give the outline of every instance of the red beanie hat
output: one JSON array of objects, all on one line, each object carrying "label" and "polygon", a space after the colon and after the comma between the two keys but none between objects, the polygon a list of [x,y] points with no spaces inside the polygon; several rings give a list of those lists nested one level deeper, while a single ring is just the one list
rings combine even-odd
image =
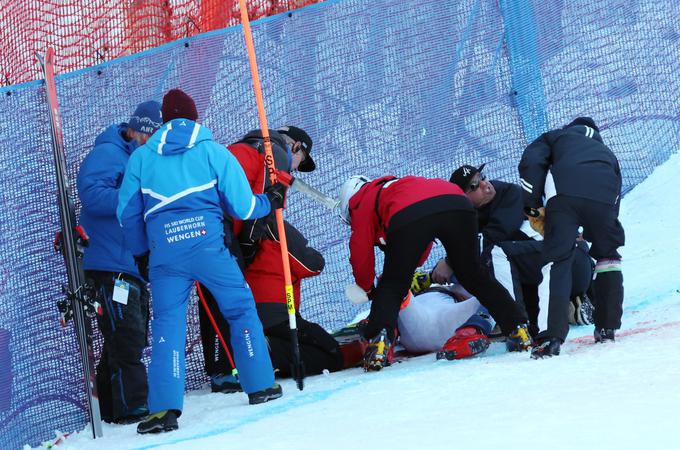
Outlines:
[{"label": "red beanie hat", "polygon": [[191,97],[180,89],[171,89],[164,96],[161,109],[163,122],[164,124],[174,119],[181,118],[188,119],[194,121],[198,120],[198,115],[195,103]]}]

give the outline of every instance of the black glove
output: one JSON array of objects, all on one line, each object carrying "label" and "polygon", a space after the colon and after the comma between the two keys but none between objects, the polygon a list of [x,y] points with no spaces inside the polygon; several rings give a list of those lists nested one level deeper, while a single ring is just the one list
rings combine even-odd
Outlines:
[{"label": "black glove", "polygon": [[140,275],[144,281],[149,281],[149,256],[150,252],[148,251],[141,255],[137,255],[133,256]]},{"label": "black glove", "polygon": [[529,217],[538,217],[542,214],[539,212],[539,208],[525,207],[524,210],[525,214]]},{"label": "black glove", "polygon": [[264,193],[270,201],[271,207],[272,210],[282,208],[284,204],[285,195],[286,187],[282,184],[278,182],[270,186],[265,189]]}]

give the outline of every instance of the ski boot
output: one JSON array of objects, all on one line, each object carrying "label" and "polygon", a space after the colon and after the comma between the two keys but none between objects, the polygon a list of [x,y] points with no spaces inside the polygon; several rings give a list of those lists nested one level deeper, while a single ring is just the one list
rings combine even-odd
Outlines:
[{"label": "ski boot", "polygon": [[584,294],[579,296],[575,296],[570,302],[568,306],[568,316],[570,325],[588,325],[593,323],[593,315],[594,307],[589,298]]},{"label": "ski boot", "polygon": [[413,276],[410,291],[415,295],[430,287],[432,283],[431,274],[423,272],[415,272]]},{"label": "ski boot", "polygon": [[488,337],[482,333],[474,326],[468,326],[458,329],[454,334],[435,355],[437,360],[443,359],[450,360],[466,358],[483,352],[490,346],[490,341]]},{"label": "ski boot", "polygon": [[529,332],[526,324],[520,324],[507,336],[506,341],[506,345],[507,351],[512,352],[519,352],[528,351],[532,347],[533,343]]},{"label": "ski boot", "polygon": [[615,342],[615,329],[595,328],[594,333],[594,338],[596,343]]},{"label": "ski boot", "polygon": [[539,359],[548,358],[554,356],[558,356],[560,353],[561,340],[557,338],[546,338],[538,342],[537,346],[533,347],[531,351],[531,359]]},{"label": "ski boot", "polygon": [[182,412],[175,410],[164,410],[150,415],[137,426],[137,433],[139,434],[158,433],[171,431],[179,429],[177,419]]},{"label": "ski boot", "polygon": [[276,382],[272,387],[252,393],[248,394],[249,402],[251,405],[264,403],[282,397],[282,390],[281,386]]},{"label": "ski boot", "polygon": [[394,348],[393,349],[394,333],[389,333],[386,329],[382,329],[374,338],[368,340],[368,345],[363,357],[363,365],[364,371],[379,371],[384,367],[388,366],[392,363]]},{"label": "ski boot", "polygon": [[219,374],[211,376],[211,392],[231,393],[242,392],[241,386],[238,380],[234,375],[230,374]]}]

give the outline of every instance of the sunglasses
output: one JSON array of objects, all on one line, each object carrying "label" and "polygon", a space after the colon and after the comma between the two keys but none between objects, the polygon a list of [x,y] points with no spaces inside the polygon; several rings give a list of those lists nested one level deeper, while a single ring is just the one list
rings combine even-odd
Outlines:
[{"label": "sunglasses", "polygon": [[487,179],[486,175],[481,175],[476,182],[472,182],[469,184],[467,192],[472,192],[476,191],[479,187],[481,182]]}]

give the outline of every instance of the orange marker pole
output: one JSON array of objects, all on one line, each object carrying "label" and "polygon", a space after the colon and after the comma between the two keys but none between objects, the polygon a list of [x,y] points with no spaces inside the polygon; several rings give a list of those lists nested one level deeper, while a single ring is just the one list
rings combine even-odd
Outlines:
[{"label": "orange marker pole", "polygon": [[[250,24],[245,0],[239,0],[240,11],[250,68],[256,100],[260,125],[264,142],[265,154],[265,160],[271,184],[277,183],[277,172],[275,167],[262,91],[258,73],[258,68]],[[294,291],[292,285],[287,243],[284,226],[282,209],[275,209],[276,219],[280,243],[285,285],[285,294],[290,327],[293,359],[292,373],[299,390],[303,390],[304,369],[300,355],[296,319],[296,314],[294,298]]]}]

